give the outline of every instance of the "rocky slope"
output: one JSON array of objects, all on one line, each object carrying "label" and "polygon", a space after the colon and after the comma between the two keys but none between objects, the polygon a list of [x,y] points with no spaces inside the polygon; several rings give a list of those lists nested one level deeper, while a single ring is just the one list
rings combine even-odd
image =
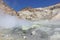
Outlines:
[{"label": "rocky slope", "polygon": [[3,0],[0,0],[0,9],[1,9],[5,12],[11,15],[16,15],[16,11],[11,8],[8,6],[6,6],[8,5],[4,3]]},{"label": "rocky slope", "polygon": [[50,20],[54,18],[56,16],[60,14],[60,10],[59,12],[60,8],[60,3],[52,6],[41,8],[26,8],[20,11],[18,11],[19,17],[24,18],[22,19],[33,20],[44,20],[42,19],[46,20],[46,19]]}]

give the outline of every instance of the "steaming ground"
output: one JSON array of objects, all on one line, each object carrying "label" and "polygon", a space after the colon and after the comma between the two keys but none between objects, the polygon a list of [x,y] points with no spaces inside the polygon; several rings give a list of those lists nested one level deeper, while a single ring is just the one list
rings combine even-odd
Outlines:
[{"label": "steaming ground", "polygon": [[6,29],[16,27],[20,26],[20,27],[24,25],[24,26],[28,26],[32,24],[28,21],[26,20],[19,19],[15,16],[12,16],[5,13],[1,10],[0,11],[0,28],[8,28]]}]

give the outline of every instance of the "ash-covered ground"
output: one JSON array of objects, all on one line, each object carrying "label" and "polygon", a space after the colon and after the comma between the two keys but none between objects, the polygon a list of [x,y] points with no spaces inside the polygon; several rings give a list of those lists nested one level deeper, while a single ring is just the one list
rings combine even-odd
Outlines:
[{"label": "ash-covered ground", "polygon": [[33,25],[33,28],[31,28],[27,30],[23,30],[19,27],[17,27],[10,29],[6,29],[0,30],[0,38],[3,40],[60,40],[60,25],[49,25],[51,26],[47,25],[41,25],[37,24],[39,25]]}]

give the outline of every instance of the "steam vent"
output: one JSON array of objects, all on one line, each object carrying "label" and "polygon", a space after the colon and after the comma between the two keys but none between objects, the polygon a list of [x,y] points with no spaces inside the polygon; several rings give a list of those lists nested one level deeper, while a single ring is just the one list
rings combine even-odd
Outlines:
[{"label": "steam vent", "polygon": [[7,5],[3,0],[0,0],[0,40],[60,40],[60,3],[46,7],[38,8],[34,8],[28,7],[21,10],[17,12],[12,8]]}]

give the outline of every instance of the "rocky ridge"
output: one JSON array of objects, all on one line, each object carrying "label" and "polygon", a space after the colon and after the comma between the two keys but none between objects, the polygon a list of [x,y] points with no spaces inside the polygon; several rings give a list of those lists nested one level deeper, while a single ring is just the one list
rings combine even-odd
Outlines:
[{"label": "rocky ridge", "polygon": [[18,11],[19,17],[24,18],[22,19],[33,20],[43,20],[44,18],[44,20],[48,19],[49,20],[53,19],[56,15],[60,14],[60,10],[59,12],[60,8],[60,3],[52,6],[41,8],[26,8],[20,11]]}]

